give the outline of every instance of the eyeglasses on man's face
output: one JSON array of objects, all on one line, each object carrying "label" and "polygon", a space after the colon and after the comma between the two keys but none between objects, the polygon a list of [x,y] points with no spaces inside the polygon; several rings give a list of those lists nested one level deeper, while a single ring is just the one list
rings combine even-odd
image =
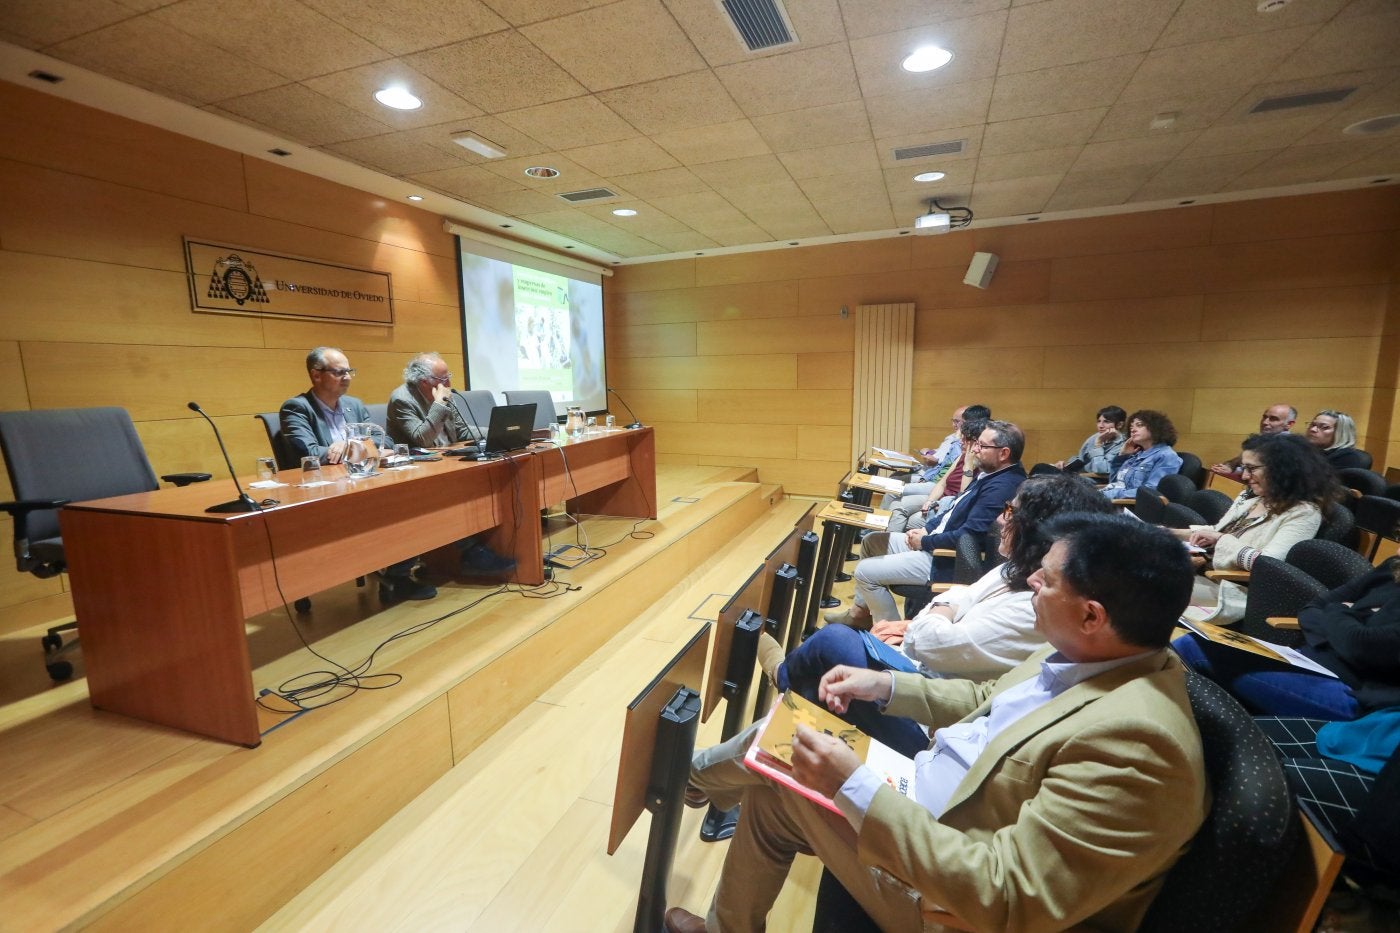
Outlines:
[{"label": "eyeglasses on man's face", "polygon": [[1009,445],[1000,445],[993,443],[982,442],[980,439],[973,442],[973,447],[983,449],[1004,449]]},{"label": "eyeglasses on man's face", "polygon": [[353,368],[343,368],[317,367],[317,371],[327,373],[336,378],[353,378],[357,371]]}]

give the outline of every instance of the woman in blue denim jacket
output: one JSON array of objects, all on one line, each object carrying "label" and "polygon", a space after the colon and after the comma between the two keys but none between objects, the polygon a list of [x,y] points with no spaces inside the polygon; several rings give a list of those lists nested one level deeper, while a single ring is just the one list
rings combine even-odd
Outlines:
[{"label": "woman in blue denim jacket", "polygon": [[1155,487],[1163,477],[1178,472],[1183,459],[1172,448],[1177,439],[1177,432],[1169,418],[1163,413],[1152,410],[1139,410],[1129,416],[1128,440],[1121,453],[1114,461],[1111,482],[1102,489],[1104,495],[1111,499],[1133,498],[1140,486]]}]

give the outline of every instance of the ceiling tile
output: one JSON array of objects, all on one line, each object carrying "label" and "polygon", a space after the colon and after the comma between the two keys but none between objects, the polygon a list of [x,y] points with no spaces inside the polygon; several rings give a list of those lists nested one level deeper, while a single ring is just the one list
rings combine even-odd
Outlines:
[{"label": "ceiling tile", "polygon": [[835,0],[802,0],[785,4],[794,32],[797,46],[790,45],[754,52],[749,51],[739,36],[737,31],[718,4],[704,0],[664,0],[669,10],[709,65],[717,66],[784,54],[796,47],[814,48],[845,40],[846,36],[842,23],[842,16]]},{"label": "ceiling tile", "polygon": [[390,130],[388,126],[300,85],[292,84],[223,101],[218,105],[218,109],[240,116],[289,139],[310,146],[317,146],[349,139],[380,135]]},{"label": "ceiling tile", "polygon": [[408,55],[405,60],[408,64],[475,105],[490,113],[526,107],[583,94],[587,90],[525,38],[515,32],[502,32]]},{"label": "ceiling tile", "polygon": [[[1278,153],[1234,179],[1221,190],[1230,191],[1278,187],[1287,185],[1307,183],[1317,178],[1340,173],[1340,177],[1348,177],[1347,169],[1384,147],[1384,142],[1377,140],[1359,140],[1312,146],[1295,146]],[[1356,175],[1350,177],[1364,177],[1371,173],[1355,168]]]},{"label": "ceiling tile", "polygon": [[598,98],[643,133],[651,134],[724,122],[742,118],[743,114],[711,71],[707,69],[599,93]]},{"label": "ceiling tile", "polygon": [[[1324,78],[1309,78],[1260,84],[1248,87],[1235,103],[1221,115],[1215,125],[1221,125],[1238,122],[1255,122],[1271,119],[1292,119],[1296,117],[1316,117],[1319,123],[1345,110],[1353,102],[1363,98],[1375,90],[1375,83],[1383,72],[1351,72],[1329,75]],[[1330,90],[1342,90],[1355,88],[1344,100],[1335,103],[1311,105],[1307,107],[1255,114],[1249,111],[1261,100],[1298,94]]]},{"label": "ceiling tile", "polygon": [[873,141],[864,141],[825,146],[793,152],[780,153],[779,158],[793,178],[810,178],[856,171],[866,171],[879,168],[879,160]]},{"label": "ceiling tile", "polygon": [[839,143],[867,140],[872,138],[863,100],[853,101],[752,118],[753,125],[773,149],[778,152],[798,150]]},{"label": "ceiling tile", "polygon": [[605,177],[631,174],[677,167],[675,159],[649,139],[642,137],[564,151],[565,155],[585,168]]},{"label": "ceiling tile", "polygon": [[1142,138],[1091,143],[1084,147],[1073,167],[1074,172],[1093,171],[1123,166],[1165,163],[1176,157],[1184,148],[1196,138],[1197,133],[1166,133]]},{"label": "ceiling tile", "polygon": [[396,176],[447,169],[462,165],[464,160],[444,150],[424,143],[411,141],[397,134],[387,134],[327,145],[323,149],[388,174]]},{"label": "ceiling tile", "polygon": [[928,166],[913,166],[883,169],[886,187],[891,196],[909,194],[922,198],[937,196],[943,191],[955,188],[969,190],[975,175],[980,173],[981,159],[961,159],[957,160],[945,160],[939,163],[936,170],[943,172],[945,177],[933,182],[914,182],[914,176],[922,171],[930,170]]},{"label": "ceiling tile", "polygon": [[343,70],[383,58],[384,52],[333,20],[300,4],[281,3],[276,0],[246,0],[234,5],[218,0],[182,0],[147,15],[192,36],[294,79],[301,79]]},{"label": "ceiling tile", "polygon": [[[933,25],[851,40],[850,50],[864,96],[878,96],[965,82],[995,76],[1006,18],[1004,10],[979,16],[946,21]],[[930,72],[914,74],[904,70],[900,64],[911,52],[925,45],[935,45],[954,52],[954,58],[948,65]]]},{"label": "ceiling tile", "polygon": [[977,213],[985,217],[1000,217],[1040,213],[1064,176],[1057,174],[1051,175],[983,182],[974,185],[970,206]]},{"label": "ceiling tile", "polygon": [[835,235],[876,230],[895,230],[903,222],[912,223],[912,215],[905,221],[898,220],[886,201],[871,201],[866,203],[852,202],[835,202],[816,205],[821,217]]},{"label": "ceiling tile", "polygon": [[1302,25],[1322,23],[1333,18],[1351,0],[1311,0],[1292,4],[1264,15],[1259,14],[1255,3],[1223,3],[1218,0],[1183,0],[1156,43],[1156,47],[1161,48]]},{"label": "ceiling tile", "polygon": [[1054,149],[1031,151],[1000,155],[984,155],[977,161],[976,182],[987,182],[1064,173],[1068,171],[1082,151],[1078,146]]},{"label": "ceiling tile", "polygon": [[[377,120],[397,128],[409,128],[440,123],[479,115],[481,111],[460,97],[398,60],[391,59],[307,80],[305,86]],[[373,96],[376,91],[389,86],[401,86],[422,100],[424,105],[416,110],[407,111],[390,108],[378,103]]]},{"label": "ceiling tile", "polygon": [[1081,110],[1113,104],[1143,59],[1139,54],[1061,66],[1033,72],[998,76],[992,97],[989,119],[994,122]]},{"label": "ceiling tile", "polygon": [[126,19],[132,15],[132,11],[110,0],[9,0],[4,7],[3,27],[8,34],[22,41],[25,47],[37,49],[79,36]]},{"label": "ceiling tile", "polygon": [[715,68],[716,74],[745,113],[754,116],[808,108],[858,99],[860,94],[848,47],[843,43],[834,43],[823,47],[804,49],[766,58]]},{"label": "ceiling tile", "polygon": [[508,23],[496,14],[481,0],[376,0],[372,4],[360,0],[301,0],[306,4],[335,20],[349,24],[356,33],[395,56],[455,42],[507,28]]},{"label": "ceiling tile", "polygon": [[1011,11],[998,69],[1002,75],[1039,70],[1110,57],[1144,52],[1149,49],[1170,18],[1177,4],[1157,0],[1047,0],[1033,5],[1016,7]]},{"label": "ceiling tile", "polygon": [[774,155],[766,154],[738,159],[707,163],[694,166],[691,170],[715,190],[725,195],[734,189],[792,181],[784,166]]},{"label": "ceiling tile", "polygon": [[[1056,194],[1097,190],[1105,192],[1103,205],[1122,203],[1128,196],[1115,193],[1126,188],[1130,193],[1136,190],[1157,174],[1166,162],[1151,164],[1125,165],[1086,171],[1073,171],[1065,175],[1057,189]],[[1082,203],[1076,206],[1090,206]]]},{"label": "ceiling tile", "polygon": [[492,8],[514,26],[518,26],[566,15],[591,8],[606,5],[614,0],[488,0]]},{"label": "ceiling tile", "polygon": [[[985,126],[979,125],[955,127],[933,133],[927,132],[912,135],[879,138],[876,142],[877,154],[883,167],[905,169],[913,172],[933,170],[946,170],[942,167],[950,160],[975,159],[979,155]],[[895,160],[894,154],[896,150],[908,147],[960,141],[964,144],[961,152],[950,155],[936,155]]]},{"label": "ceiling tile", "polygon": [[651,203],[664,212],[688,224],[694,229],[703,231],[701,226],[718,228],[742,225],[746,221],[742,213],[716,192],[703,192],[669,195],[650,198]]},{"label": "ceiling tile", "polygon": [[503,122],[547,145],[557,148],[588,146],[630,138],[637,136],[636,130],[595,97],[585,96],[498,114]]},{"label": "ceiling tile", "polygon": [[682,163],[688,165],[697,165],[705,163],[768,153],[769,148],[749,121],[740,120],[726,123],[669,132],[655,135],[653,139]]},{"label": "ceiling tile", "polygon": [[475,116],[446,123],[403,131],[400,135],[433,145],[451,147],[460,151],[462,158],[469,163],[485,163],[491,160],[458,146],[450,140],[453,136],[463,132],[470,132],[503,149],[509,158],[521,157],[550,151],[549,147],[492,116]]},{"label": "ceiling tile", "polygon": [[738,225],[709,231],[709,235],[723,246],[738,246],[765,242],[771,239],[767,232],[751,222],[746,222]]},{"label": "ceiling tile", "polygon": [[412,179],[436,190],[470,200],[481,194],[523,189],[524,185],[476,166],[460,166],[443,170],[413,174]]},{"label": "ceiling tile", "polygon": [[866,106],[872,131],[877,138],[908,134],[924,130],[933,131],[985,122],[994,82],[990,78],[962,84],[947,86],[930,91],[917,91],[866,99]]},{"label": "ceiling tile", "polygon": [[1123,91],[1123,100],[1147,100],[1173,96],[1208,97],[1225,87],[1249,86],[1269,78],[1282,61],[1316,29],[1311,26],[1302,26],[1151,51]]},{"label": "ceiling tile", "polygon": [[1007,0],[842,0],[841,9],[847,33],[852,38],[863,37],[958,19],[1006,9],[1011,5]]},{"label": "ceiling tile", "polygon": [[1108,111],[1106,107],[1087,110],[987,124],[982,143],[982,153],[987,154],[999,154],[1086,144]]},{"label": "ceiling tile", "polygon": [[1358,90],[1335,108],[1328,108],[1328,117],[1313,130],[1298,141],[1303,144],[1324,144],[1335,140],[1338,133],[1354,123],[1374,117],[1400,112],[1400,69],[1387,69],[1360,73],[1364,76],[1359,83]]},{"label": "ceiling tile", "polygon": [[1172,97],[1137,101],[1119,101],[1113,105],[1094,133],[1093,140],[1099,141],[1146,136],[1161,132],[1150,129],[1151,120],[1158,114],[1173,113],[1178,114],[1170,132],[1181,132],[1202,129],[1212,124],[1241,99],[1243,91],[1221,89],[1220,93],[1202,98]]},{"label": "ceiling tile", "polygon": [[1134,193],[1130,200],[1141,201],[1194,198],[1215,193],[1236,177],[1268,158],[1273,153],[1266,151],[1216,156],[1208,159],[1177,159],[1166,165]]},{"label": "ceiling tile", "polygon": [[560,210],[567,207],[568,203],[551,194],[529,190],[515,190],[500,192],[483,192],[474,196],[473,201],[492,210],[525,219],[532,223],[540,223],[537,219],[524,217],[527,215]]},{"label": "ceiling tile", "polygon": [[877,170],[801,179],[798,184],[806,195],[815,203],[819,202],[829,204],[846,201],[888,203],[888,193],[885,186],[883,173]]},{"label": "ceiling tile", "polygon": [[1213,127],[1201,132],[1181,153],[1182,158],[1198,158],[1240,152],[1282,148],[1291,145],[1320,122],[1320,116],[1301,116],[1255,120]]},{"label": "ceiling tile", "polygon": [[1392,136],[1385,139],[1389,144],[1356,161],[1336,170],[1330,178],[1363,178],[1375,176],[1392,176],[1400,175],[1400,142],[1395,141]]},{"label": "ceiling tile", "polygon": [[[654,235],[684,232],[689,229],[684,223],[660,210],[645,200],[631,199],[621,199],[601,204],[583,204],[578,206],[579,211],[611,224],[618,229],[636,236],[649,238]],[[626,208],[638,211],[637,215],[629,217],[618,217],[612,214],[613,210]]]},{"label": "ceiling tile", "polygon": [[1066,211],[1115,206],[1127,203],[1140,185],[1125,185],[1114,187],[1099,186],[1057,190],[1046,203],[1043,210],[1048,211]]},{"label": "ceiling tile", "polygon": [[611,180],[637,197],[645,199],[660,196],[708,191],[708,186],[687,168],[681,167],[633,174],[612,176]]},{"label": "ceiling tile", "polygon": [[[578,190],[604,185],[605,179],[587,170],[556,152],[546,152],[519,158],[486,161],[478,164],[484,169],[507,179],[521,183],[528,189],[551,194]],[[525,169],[538,165],[552,167],[559,171],[560,175],[552,179],[533,178],[524,174]]]},{"label": "ceiling tile", "polygon": [[698,232],[691,231],[672,234],[658,234],[648,237],[669,251],[676,252],[711,249],[720,245],[708,237]]},{"label": "ceiling tile", "polygon": [[621,0],[610,5],[523,27],[521,33],[590,90],[600,91],[693,71],[706,65],[660,0]]},{"label": "ceiling tile", "polygon": [[1334,72],[1393,66],[1400,58],[1400,5],[1392,2],[1371,15],[1337,17],[1308,37],[1271,77],[1277,79],[1330,74]]},{"label": "ceiling tile", "polygon": [[138,17],[91,32],[46,50],[51,55],[95,71],[165,92],[178,94],[181,99],[205,103],[236,97],[288,83],[285,77],[247,60],[245,56],[192,40],[190,36],[149,17]]}]

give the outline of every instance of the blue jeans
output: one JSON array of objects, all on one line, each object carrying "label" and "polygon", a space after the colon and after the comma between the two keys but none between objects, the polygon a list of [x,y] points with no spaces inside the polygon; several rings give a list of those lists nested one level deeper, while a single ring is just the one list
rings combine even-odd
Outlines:
[{"label": "blue jeans", "polygon": [[1186,666],[1222,685],[1254,715],[1265,716],[1300,717],[1333,721],[1353,721],[1360,713],[1360,707],[1351,689],[1339,679],[1309,672],[1238,649],[1205,641],[1193,635],[1185,635],[1172,641],[1172,647]]},{"label": "blue jeans", "polygon": [[[788,655],[776,672],[779,689],[791,689],[813,702],[825,706],[818,698],[818,686],[823,675],[837,665],[883,670],[888,668],[869,656],[859,631],[847,625],[830,624],[814,633]],[[929,734],[913,719],[883,714],[874,702],[853,700],[843,718],[877,740],[910,757],[929,746]]]}]

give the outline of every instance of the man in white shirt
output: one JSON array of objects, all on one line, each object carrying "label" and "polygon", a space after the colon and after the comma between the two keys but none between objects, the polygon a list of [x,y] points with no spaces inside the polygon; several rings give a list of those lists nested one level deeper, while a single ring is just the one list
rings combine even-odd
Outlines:
[{"label": "man in white shirt", "polygon": [[936,728],[931,748],[917,756],[914,799],[902,796],[876,778],[839,739],[800,727],[794,739],[794,778],[835,800],[844,819],[742,768],[742,752],[753,731],[694,756],[691,783],[723,809],[742,802],[742,813],[707,920],[674,907],[665,917],[672,933],[761,930],[796,853],[814,853],[882,929],[921,930],[921,909],[939,905],[976,929],[1060,929],[1079,924],[1110,931],[1136,930],[1161,882],[1204,818],[1208,797],[1199,737],[1186,695],[1183,668],[1165,646],[1191,591],[1192,570],[1180,543],[1162,530],[1122,516],[1082,518],[1057,541],[1032,579],[1037,626],[1050,645],[999,680],[983,684],[837,666],[821,681],[821,697],[839,714],[854,700],[885,702],[889,711]]}]

